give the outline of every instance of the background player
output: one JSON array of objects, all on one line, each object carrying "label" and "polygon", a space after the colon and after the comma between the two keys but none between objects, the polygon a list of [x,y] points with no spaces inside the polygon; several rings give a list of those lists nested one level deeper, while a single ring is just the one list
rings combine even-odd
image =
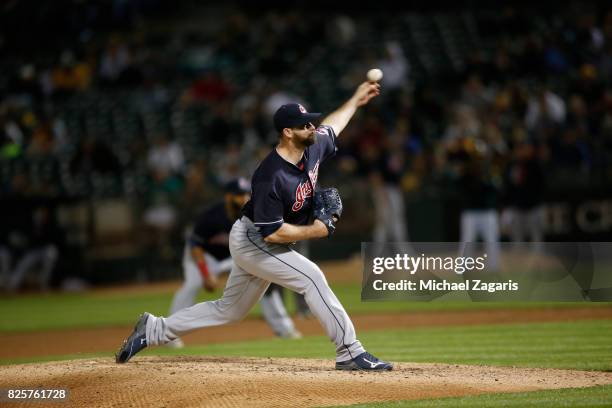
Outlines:
[{"label": "background player", "polygon": [[346,126],[357,110],[379,94],[379,84],[372,82],[363,82],[349,100],[323,120],[321,126],[315,129],[312,123],[320,114],[308,113],[304,107],[295,103],[282,105],[274,115],[274,123],[279,135],[279,143],[257,168],[252,179],[252,198],[243,209],[244,216],[235,223],[230,234],[230,251],[235,264],[231,272],[222,298],[215,301],[201,303],[180,311],[167,318],[159,317],[144,312],[134,330],[116,355],[116,362],[124,363],[146,346],[164,344],[183,334],[198,328],[229,323],[242,319],[273,282],[305,295],[309,308],[323,326],[327,334],[336,347],[336,370],[391,370],[394,366],[367,353],[356,337],[354,327],[348,315],[329,286],[323,273],[316,264],[290,248],[291,243],[302,240],[327,237],[334,232],[336,219],[330,216],[312,221],[313,204],[320,163],[335,154],[337,136]]},{"label": "background player", "polygon": [[[242,177],[231,181],[224,186],[224,199],[202,212],[198,217],[187,239],[183,256],[183,264],[184,282],[181,288],[175,293],[170,310],[171,315],[194,304],[198,293],[202,286],[209,292],[214,291],[217,286],[217,278],[222,274],[231,271],[233,264],[228,247],[229,243],[229,234],[232,224],[239,217],[241,208],[249,200],[251,188],[250,182]],[[262,314],[277,336],[288,338],[297,338],[301,337],[287,313],[277,287],[271,287],[261,299]],[[182,339],[178,338],[167,345],[178,348],[183,347]]]}]

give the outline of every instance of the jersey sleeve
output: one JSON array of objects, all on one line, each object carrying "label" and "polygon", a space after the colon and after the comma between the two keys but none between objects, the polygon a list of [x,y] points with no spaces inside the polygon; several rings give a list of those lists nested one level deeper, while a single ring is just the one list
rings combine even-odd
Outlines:
[{"label": "jersey sleeve", "polygon": [[203,248],[207,245],[211,237],[218,232],[218,224],[216,220],[218,211],[213,211],[217,208],[211,208],[204,213],[199,215],[189,237],[189,241],[192,247],[197,246]]},{"label": "jersey sleeve", "polygon": [[325,125],[321,125],[316,129],[317,135],[317,143],[319,146],[319,151],[320,157],[321,162],[329,158],[334,156],[337,150],[336,141],[337,137],[332,127]]},{"label": "jersey sleeve", "polygon": [[254,223],[263,237],[265,237],[275,232],[284,223],[283,212],[283,206],[282,201],[273,183],[258,183],[253,188],[253,197],[252,195],[253,205]]},{"label": "jersey sleeve", "polygon": [[189,238],[189,242],[192,247],[197,246],[203,248],[207,244],[210,237],[210,233],[211,229],[209,220],[205,219],[200,219],[194,226]]}]

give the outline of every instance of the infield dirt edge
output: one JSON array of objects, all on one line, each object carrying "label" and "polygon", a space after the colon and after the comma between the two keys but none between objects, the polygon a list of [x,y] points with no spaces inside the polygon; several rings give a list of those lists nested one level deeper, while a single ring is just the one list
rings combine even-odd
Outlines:
[{"label": "infield dirt edge", "polygon": [[288,406],[305,407],[354,404],[358,403],[455,397],[493,393],[517,392],[584,387],[612,384],[612,373],[591,371],[418,363],[398,362],[394,371],[381,373],[351,372],[340,372],[333,369],[333,361],[316,359],[188,357],[170,357],[148,356],[139,358],[122,365],[115,364],[113,358],[100,358],[2,366],[0,384],[1,388],[66,388],[70,390],[69,406],[146,406],[217,407],[230,406],[273,407]]}]

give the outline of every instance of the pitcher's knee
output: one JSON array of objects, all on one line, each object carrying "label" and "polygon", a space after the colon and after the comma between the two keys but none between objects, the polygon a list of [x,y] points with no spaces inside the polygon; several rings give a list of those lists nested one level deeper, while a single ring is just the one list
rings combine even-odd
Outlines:
[{"label": "pitcher's knee", "polygon": [[324,274],[317,266],[313,264],[313,267],[303,272],[306,277],[306,281],[313,285],[320,286],[324,285],[327,286],[328,284]]},{"label": "pitcher's knee", "polygon": [[304,281],[302,289],[299,293],[306,295],[311,294],[318,294],[326,292],[331,291],[327,282],[327,281],[322,274],[319,276],[311,276]]},{"label": "pitcher's knee", "polygon": [[200,288],[199,287],[187,286],[184,285],[180,290],[180,296],[189,298],[194,302],[198,294]]},{"label": "pitcher's knee", "polygon": [[218,300],[214,301],[215,306],[219,309],[219,311],[224,317],[227,321],[227,323],[237,322],[241,320],[245,317],[249,310],[243,310],[235,305],[236,304],[231,304],[221,299]]}]

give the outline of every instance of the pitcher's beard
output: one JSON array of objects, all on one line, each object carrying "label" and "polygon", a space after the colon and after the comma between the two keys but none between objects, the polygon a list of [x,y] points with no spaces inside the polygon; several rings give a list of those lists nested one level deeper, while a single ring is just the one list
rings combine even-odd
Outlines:
[{"label": "pitcher's beard", "polygon": [[313,132],[313,133],[309,135],[305,138],[298,141],[298,147],[302,148],[306,148],[316,143],[316,132]]}]

